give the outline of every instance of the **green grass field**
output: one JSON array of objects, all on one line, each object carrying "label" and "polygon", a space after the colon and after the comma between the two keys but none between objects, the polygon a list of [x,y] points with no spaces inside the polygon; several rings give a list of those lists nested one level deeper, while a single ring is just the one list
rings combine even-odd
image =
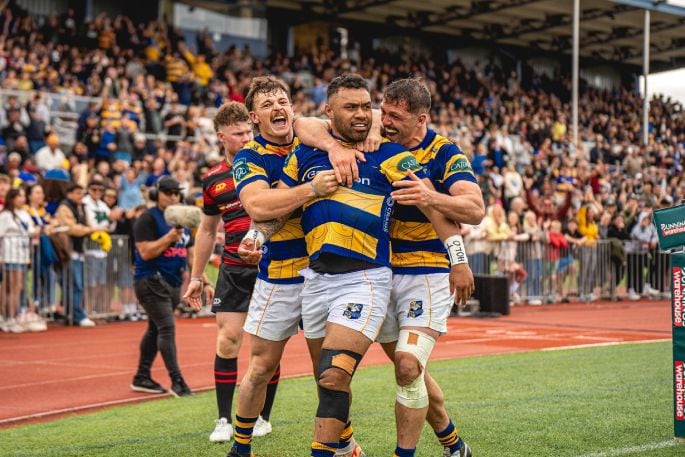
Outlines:
[{"label": "green grass field", "polygon": [[[450,412],[455,417],[461,434],[473,448],[475,457],[531,457],[685,456],[685,445],[674,446],[667,442],[673,437],[670,343],[653,343],[460,359],[433,363],[430,370],[446,392]],[[0,431],[0,456],[218,456],[225,456],[229,446],[209,443],[207,437],[213,425],[215,402],[213,391],[182,399],[167,399],[75,416],[48,423],[24,426]],[[360,369],[354,382],[353,422],[358,440],[363,445],[368,457],[389,457],[394,449],[393,384],[390,366]],[[258,457],[308,456],[314,413],[316,408],[314,383],[310,377],[282,381],[272,417],[275,431],[269,436],[256,439],[254,449]],[[417,456],[443,456],[430,428],[425,426]]]}]

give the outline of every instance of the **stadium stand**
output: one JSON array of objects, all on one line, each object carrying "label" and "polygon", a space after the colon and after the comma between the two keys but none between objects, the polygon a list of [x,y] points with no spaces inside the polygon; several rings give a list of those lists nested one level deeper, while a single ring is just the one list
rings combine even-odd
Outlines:
[{"label": "stadium stand", "polygon": [[[95,179],[120,200],[110,201],[120,234],[159,177],[170,174],[184,184],[188,201],[197,201],[201,175],[220,160],[212,127],[212,112],[228,100],[242,101],[252,76],[274,73],[290,85],[296,113],[307,116],[322,116],[327,83],[340,72],[358,72],[371,82],[373,103],[380,103],[385,85],[398,78],[419,77],[429,86],[433,99],[431,127],[451,139],[470,157],[488,208],[488,215],[480,226],[464,228],[474,272],[509,276],[512,304],[594,299],[601,295],[633,299],[668,295],[667,255],[658,251],[656,235],[650,223],[652,210],[684,201],[685,120],[682,105],[661,95],[650,100],[649,142],[641,145],[641,98],[631,85],[602,89],[581,81],[579,144],[571,142],[570,76],[562,70],[552,75],[489,56],[479,60],[440,62],[424,56],[377,50],[346,57],[319,42],[288,57],[279,52],[260,59],[247,47],[215,48],[209,33],[197,32],[194,43],[185,40],[183,32],[163,21],[134,22],[130,17],[102,14],[78,26],[72,10],[39,19],[11,1],[0,12],[0,208],[9,188],[41,183],[46,192],[44,223],[49,226],[55,204],[64,197],[59,183],[69,179],[85,187]],[[55,296],[44,300],[26,288],[23,307],[44,315],[49,311]],[[114,246],[125,260],[130,254],[120,241]],[[127,277],[119,280],[128,288]]]}]

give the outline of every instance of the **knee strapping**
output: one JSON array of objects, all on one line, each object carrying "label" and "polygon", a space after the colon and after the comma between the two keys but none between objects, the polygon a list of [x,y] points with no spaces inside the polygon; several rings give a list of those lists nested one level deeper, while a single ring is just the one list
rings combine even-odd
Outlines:
[{"label": "knee strapping", "polygon": [[318,385],[319,403],[317,410],[316,417],[321,418],[333,418],[338,420],[341,422],[346,423],[348,419],[350,406],[350,398],[349,393],[342,391],[336,391]]},{"label": "knee strapping", "polygon": [[342,370],[350,376],[353,376],[356,369],[362,358],[362,355],[351,351],[339,349],[328,349],[324,348],[321,352],[317,371],[319,380],[321,377],[322,373],[328,369],[335,368]]},{"label": "knee strapping", "polygon": [[402,329],[399,333],[399,337],[396,349],[396,352],[406,352],[412,354],[419,362],[421,366],[421,372],[419,376],[406,386],[396,385],[396,398],[399,403],[408,408],[415,409],[420,409],[428,406],[429,401],[427,389],[425,382],[425,368],[435,343],[435,339],[421,332],[411,331]]},{"label": "knee strapping", "polygon": [[332,349],[322,349],[317,371],[319,400],[319,405],[317,411],[317,417],[324,418],[334,418],[346,424],[349,416],[350,400],[349,392],[329,389],[320,385],[323,374],[328,370],[334,368],[341,370],[350,376],[353,375],[362,357],[361,355],[351,351]]}]

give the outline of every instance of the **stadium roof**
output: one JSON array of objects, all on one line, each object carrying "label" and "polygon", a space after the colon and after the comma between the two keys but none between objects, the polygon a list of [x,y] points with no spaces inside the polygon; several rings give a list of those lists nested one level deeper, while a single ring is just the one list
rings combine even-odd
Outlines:
[{"label": "stadium roof", "polygon": [[[265,0],[268,9],[282,9],[296,11],[309,20],[326,19],[339,22],[348,21],[376,23],[407,30],[452,35],[470,42],[476,41],[502,44],[555,53],[572,54],[572,20],[573,0],[433,0],[427,1],[405,0]],[[654,69],[669,69],[685,66],[685,8],[662,0],[581,0],[580,5],[580,53],[582,57],[633,65],[642,65],[644,16],[644,9],[651,9],[651,46],[650,67]]]}]

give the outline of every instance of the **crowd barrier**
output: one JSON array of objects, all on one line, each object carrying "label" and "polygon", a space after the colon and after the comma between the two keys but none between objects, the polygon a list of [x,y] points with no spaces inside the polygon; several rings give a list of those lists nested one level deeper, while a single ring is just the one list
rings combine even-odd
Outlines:
[{"label": "crowd barrier", "polygon": [[654,298],[670,298],[670,254],[654,248],[646,247],[635,241],[624,241],[602,240],[587,246],[570,245],[566,247],[560,247],[545,241],[493,241],[481,240],[466,237],[465,244],[470,266],[475,275],[503,275],[509,277],[510,291],[510,301],[514,304],[532,304],[555,303],[573,300],[583,301],[627,299],[636,300],[643,297]]},{"label": "crowd barrier", "polygon": [[[508,276],[510,285],[509,296],[513,304],[534,304],[615,299],[670,298],[670,254],[632,241],[618,242],[603,240],[591,246],[556,247],[544,241],[498,241],[474,240],[467,237],[465,241],[470,267],[476,275]],[[44,244],[49,242],[46,237],[0,237],[0,314],[4,320],[27,311],[51,318],[56,313],[64,315],[66,320],[71,323],[79,321],[78,303],[91,319],[105,319],[120,316],[136,303],[133,285],[131,244],[128,237],[113,235],[111,249],[105,254],[93,240],[86,239],[83,256],[73,256],[65,264],[52,262]]]},{"label": "crowd barrier", "polygon": [[64,263],[58,259],[52,243],[46,236],[36,237],[21,236],[0,238],[0,315],[3,321],[28,312],[34,312],[48,319],[63,316],[68,323],[77,323],[84,316],[78,312],[80,307],[90,319],[105,319],[120,316],[127,311],[126,306],[135,306],[136,301],[133,289],[132,258],[130,242],[127,236],[111,235],[112,246],[109,252],[102,251],[97,243],[89,239],[84,239],[84,254],[79,255],[72,252]]}]

